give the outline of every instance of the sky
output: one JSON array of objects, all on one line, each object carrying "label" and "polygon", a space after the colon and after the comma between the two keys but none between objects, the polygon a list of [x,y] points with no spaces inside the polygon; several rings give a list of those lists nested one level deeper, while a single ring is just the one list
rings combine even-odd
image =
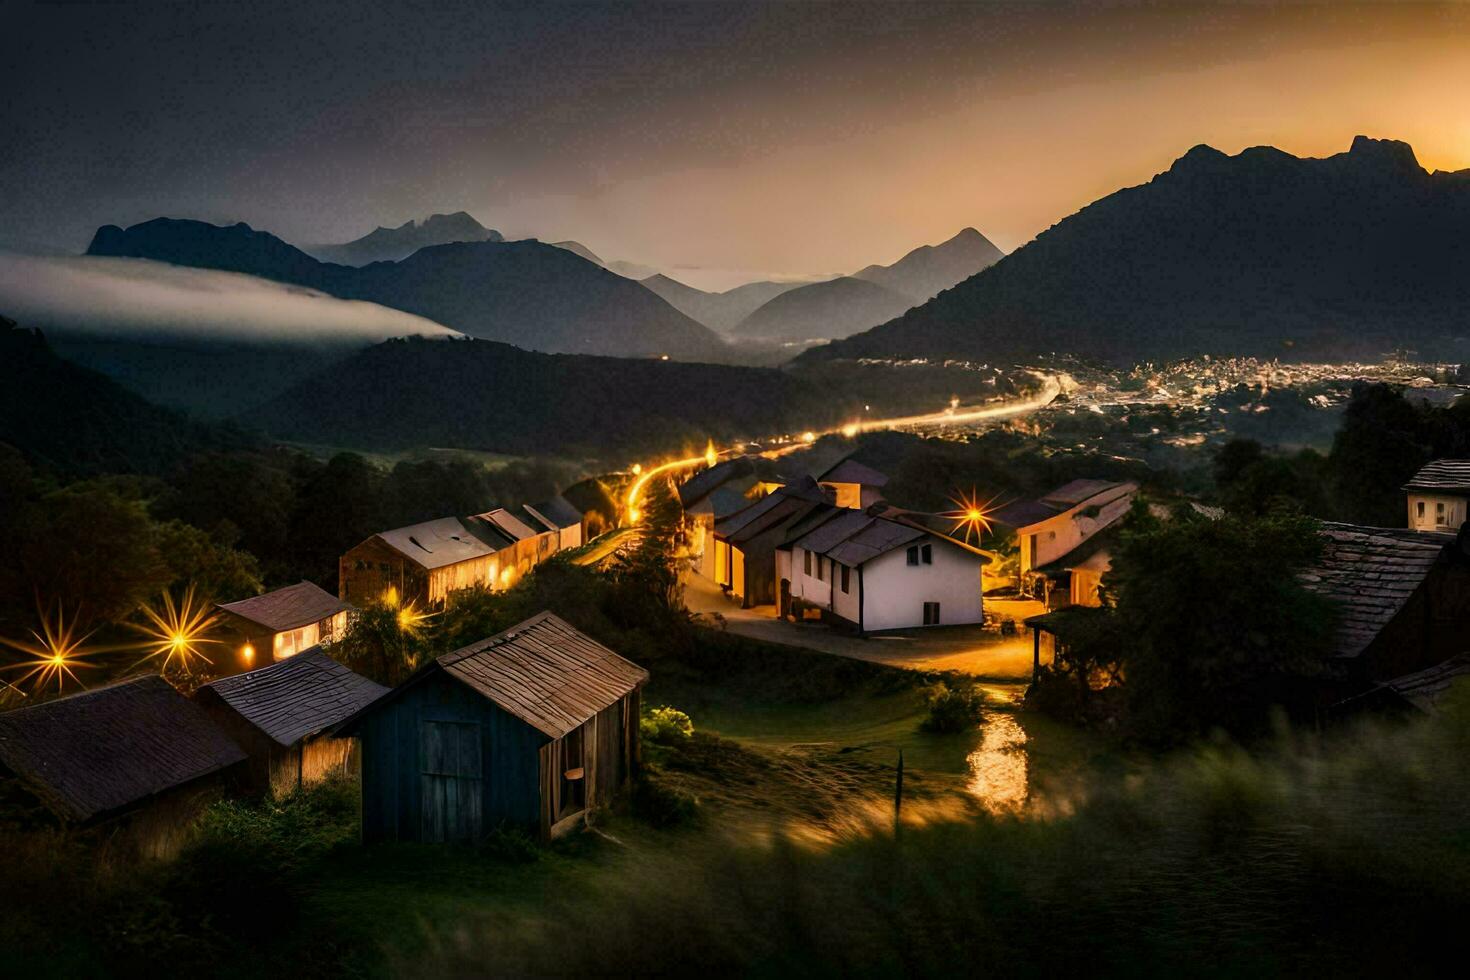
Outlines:
[{"label": "sky", "polygon": [[27,3],[0,4],[0,249],[80,252],[101,223],[130,224],[160,215],[246,222],[299,244],[341,241],[437,211],[465,210],[512,238],[577,239],[605,258],[641,262],[708,289],[758,278],[820,276],[885,262],[972,225],[1008,251],[1107,192],[1145,181],[1199,142],[1230,152],[1265,143],[1308,157],[1344,151],[1356,133],[1408,140],[1427,169],[1470,169],[1470,5],[1264,3],[688,3],[682,4],[302,2]]}]

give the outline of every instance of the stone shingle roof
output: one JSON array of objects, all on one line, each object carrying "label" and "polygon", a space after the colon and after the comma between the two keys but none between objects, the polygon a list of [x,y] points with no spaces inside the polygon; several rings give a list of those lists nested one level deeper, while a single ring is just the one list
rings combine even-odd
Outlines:
[{"label": "stone shingle roof", "polygon": [[157,795],[245,760],[245,754],[204,711],[157,675],[146,675],[0,715],[0,763],[18,776],[55,815],[79,823],[124,810]]},{"label": "stone shingle roof", "polygon": [[1403,489],[1408,490],[1435,491],[1464,494],[1470,494],[1470,460],[1458,459],[1441,459],[1430,462],[1420,469]]},{"label": "stone shingle roof", "polygon": [[259,669],[221,679],[204,686],[199,694],[201,698],[217,697],[243,718],[277,743],[288,747],[303,738],[326,730],[387,693],[389,689],[355,673],[329,656],[317,646],[287,659]]},{"label": "stone shingle roof", "polygon": [[1444,554],[1446,546],[1454,542],[1455,535],[1327,523],[1320,529],[1324,539],[1323,553],[1317,564],[1301,572],[1300,579],[1307,588],[1336,602],[1339,620],[1333,655],[1352,658],[1361,654],[1415,593]]}]

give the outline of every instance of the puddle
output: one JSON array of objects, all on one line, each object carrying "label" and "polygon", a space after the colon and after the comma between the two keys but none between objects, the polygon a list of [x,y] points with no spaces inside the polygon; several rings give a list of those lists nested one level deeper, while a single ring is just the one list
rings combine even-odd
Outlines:
[{"label": "puddle", "polygon": [[1016,813],[1025,806],[1029,793],[1029,762],[1026,749],[1027,735],[1010,713],[994,712],[988,715],[983,727],[981,744],[969,754],[967,761],[969,773],[968,790],[990,812],[996,814]]}]

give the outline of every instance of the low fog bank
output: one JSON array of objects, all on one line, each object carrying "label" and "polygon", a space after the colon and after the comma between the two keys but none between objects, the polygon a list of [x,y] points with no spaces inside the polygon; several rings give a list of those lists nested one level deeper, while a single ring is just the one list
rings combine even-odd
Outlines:
[{"label": "low fog bank", "polygon": [[39,327],[48,332],[137,339],[239,343],[371,343],[398,336],[451,337],[460,334],[431,320],[369,302],[342,300],[310,289],[278,283],[243,274],[190,268],[142,259],[77,256],[39,256],[0,252],[0,312],[26,327]]}]

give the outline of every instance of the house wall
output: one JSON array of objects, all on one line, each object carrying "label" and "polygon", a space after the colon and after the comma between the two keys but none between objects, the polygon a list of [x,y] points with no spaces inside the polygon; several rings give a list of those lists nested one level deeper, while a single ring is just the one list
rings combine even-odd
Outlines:
[{"label": "house wall", "polygon": [[[1443,494],[1433,494],[1409,492],[1407,496],[1407,525],[1410,529],[1428,531],[1457,531],[1470,514],[1465,497]],[[1423,516],[1419,514],[1422,504]],[[1442,506],[1443,518],[1439,515]]]},{"label": "house wall", "polygon": [[494,554],[453,564],[430,572],[428,577],[427,602],[433,604],[444,602],[452,592],[469,588],[496,588],[501,568],[500,557],[504,552]]},{"label": "house wall", "polygon": [[868,631],[914,627],[923,625],[923,603],[940,602],[940,625],[973,624],[983,621],[981,570],[983,559],[942,539],[926,536],[913,543],[933,545],[933,564],[907,565],[906,545],[863,564],[863,630]]},{"label": "house wall", "polygon": [[580,523],[572,526],[561,528],[559,532],[559,550],[565,550],[574,549],[582,546],[584,542],[584,527]]},{"label": "house wall", "polygon": [[569,810],[569,802],[564,796],[570,785],[561,777],[569,763],[567,752],[568,736],[553,740],[539,750],[541,765],[540,787],[542,808],[539,831],[544,838],[550,836],[554,827],[563,820],[610,803],[629,778],[635,766],[636,738],[634,734],[639,721],[641,692],[636,690],[628,696],[600,711],[580,727],[579,734],[582,745],[581,761],[584,772],[584,796],[581,810]]},{"label": "house wall", "polygon": [[1433,666],[1466,651],[1466,637],[1470,635],[1470,563],[1462,558],[1438,566],[1429,573],[1423,584],[1356,660],[1354,672],[1359,680],[1371,683],[1382,682]]},{"label": "house wall", "polygon": [[1135,489],[1128,484],[1094,497],[1048,520],[1021,530],[1018,534],[1022,572],[1046,565],[1070,552],[1093,535],[1123,516],[1130,508]]},{"label": "house wall", "polygon": [[346,552],[339,561],[339,598],[358,606],[364,606],[380,600],[385,590],[391,586],[397,590],[402,601],[424,603],[428,600],[429,578],[427,571],[404,557],[377,538],[371,538]]},{"label": "house wall", "polygon": [[730,585],[730,548],[728,542],[718,536],[714,538],[714,579],[717,584],[724,585]]},{"label": "house wall", "polygon": [[479,746],[480,774],[477,789],[469,784],[464,789],[477,791],[481,835],[503,824],[538,833],[541,825],[541,749],[551,739],[462,685],[436,671],[363,717],[360,723],[362,786],[362,830],[364,841],[424,839],[424,788],[429,778],[421,771],[424,722],[457,723],[474,726]]},{"label": "house wall", "polygon": [[811,554],[811,574],[806,574],[807,550],[794,545],[790,550],[791,593],[793,598],[798,598],[809,604],[832,610],[832,585],[830,571],[834,563],[818,554]]}]

